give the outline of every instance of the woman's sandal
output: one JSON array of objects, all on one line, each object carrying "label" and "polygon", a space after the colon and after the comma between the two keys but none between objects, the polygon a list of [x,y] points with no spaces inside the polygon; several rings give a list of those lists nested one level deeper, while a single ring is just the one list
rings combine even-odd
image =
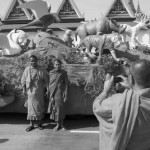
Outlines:
[{"label": "woman's sandal", "polygon": [[39,130],[43,130],[44,128],[42,125],[38,125],[38,128]]},{"label": "woman's sandal", "polygon": [[57,125],[53,130],[56,131],[60,130],[61,128],[62,127]]},{"label": "woman's sandal", "polygon": [[29,126],[26,130],[28,132],[32,131],[34,128],[33,126]]},{"label": "woman's sandal", "polygon": [[61,131],[65,131],[68,130],[64,127],[60,128],[63,130]]}]

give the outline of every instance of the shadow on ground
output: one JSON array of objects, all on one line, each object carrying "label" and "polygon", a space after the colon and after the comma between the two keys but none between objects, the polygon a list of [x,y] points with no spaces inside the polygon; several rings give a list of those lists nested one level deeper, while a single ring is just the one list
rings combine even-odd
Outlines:
[{"label": "shadow on ground", "polygon": [[10,140],[8,139],[0,139],[0,144],[3,143],[7,142],[8,141]]},{"label": "shadow on ground", "polygon": [[26,114],[18,113],[0,113],[0,119],[1,117],[0,122],[0,124],[28,124],[28,121],[26,119]]},{"label": "shadow on ground", "polygon": [[[93,115],[68,115],[70,116],[66,116],[66,118],[64,122],[64,123],[68,130],[78,129],[90,127],[98,127],[98,122],[95,116]],[[26,119],[27,114],[5,113],[0,113],[0,124],[29,124],[29,121],[27,120]],[[53,121],[49,119],[49,115],[47,114],[46,113],[44,120],[43,119],[43,124],[45,129],[53,129],[56,125],[57,124]]]},{"label": "shadow on ground", "polygon": [[[66,116],[66,118],[64,122],[65,127],[69,130],[81,129],[84,128],[94,127],[98,127],[99,125],[97,120],[95,116],[93,115],[68,115],[70,116]],[[49,115],[45,115],[45,119],[43,120],[44,124],[44,128],[47,129],[53,129],[56,125],[56,123],[54,121],[50,120],[49,119]]]}]

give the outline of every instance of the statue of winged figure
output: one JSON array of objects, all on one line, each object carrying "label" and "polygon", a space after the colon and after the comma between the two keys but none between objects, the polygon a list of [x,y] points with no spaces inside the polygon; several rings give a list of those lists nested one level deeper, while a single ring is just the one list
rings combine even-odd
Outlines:
[{"label": "statue of winged figure", "polygon": [[40,0],[34,0],[32,1],[28,1],[19,5],[18,8],[29,9],[31,9],[35,17],[35,19],[27,24],[19,27],[18,29],[22,29],[29,26],[39,26],[45,29],[46,30],[48,26],[54,23],[59,23],[61,20],[60,16],[58,15],[60,14],[54,13],[50,13],[51,9],[51,7],[46,1]]}]

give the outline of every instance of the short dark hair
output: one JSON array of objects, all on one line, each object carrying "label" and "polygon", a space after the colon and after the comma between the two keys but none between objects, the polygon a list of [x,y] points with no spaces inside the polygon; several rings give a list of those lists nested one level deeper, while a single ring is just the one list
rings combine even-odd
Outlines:
[{"label": "short dark hair", "polygon": [[38,60],[37,56],[36,56],[32,54],[29,56],[29,60],[31,58],[37,59],[35,60]]},{"label": "short dark hair", "polygon": [[58,62],[60,64],[62,64],[62,61],[59,59],[57,58],[53,60],[53,63]]},{"label": "short dark hair", "polygon": [[145,86],[150,84],[150,69],[149,71],[150,67],[150,61],[148,60],[142,59],[140,59],[136,61],[131,64],[130,68],[130,72],[134,79],[136,83],[138,83],[140,85],[145,85]]},{"label": "short dark hair", "polygon": [[47,29],[46,32],[50,34],[53,34],[53,30],[51,29]]}]

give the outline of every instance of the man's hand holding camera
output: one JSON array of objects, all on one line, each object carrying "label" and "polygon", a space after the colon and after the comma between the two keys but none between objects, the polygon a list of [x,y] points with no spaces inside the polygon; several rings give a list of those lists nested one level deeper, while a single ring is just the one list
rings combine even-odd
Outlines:
[{"label": "man's hand holding camera", "polygon": [[122,86],[127,89],[131,89],[132,87],[128,80],[128,78],[121,75],[117,76],[123,79],[122,80],[122,81],[118,83],[122,85],[120,86]]},{"label": "man's hand holding camera", "polygon": [[129,84],[128,78],[121,75],[120,75],[116,77],[112,76],[114,75],[108,74],[107,73],[104,84],[104,90],[103,91],[107,96],[114,83],[116,84],[117,83],[121,85],[122,87],[130,89],[131,87],[130,82]]}]

